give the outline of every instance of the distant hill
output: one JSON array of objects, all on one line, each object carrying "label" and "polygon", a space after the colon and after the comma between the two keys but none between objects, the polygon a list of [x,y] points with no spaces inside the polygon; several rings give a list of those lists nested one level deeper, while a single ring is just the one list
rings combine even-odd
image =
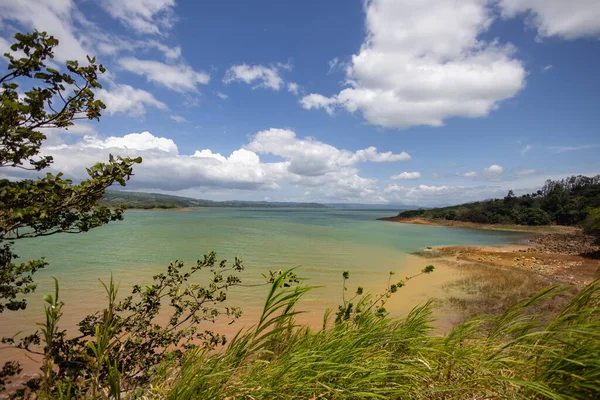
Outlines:
[{"label": "distant hill", "polygon": [[333,208],[342,209],[351,209],[374,210],[394,210],[398,211],[409,210],[414,210],[420,207],[403,205],[393,204],[376,204],[354,203],[325,203],[325,205]]},{"label": "distant hill", "polygon": [[326,205],[317,203],[285,202],[245,201],[214,201],[162,194],[154,193],[115,191],[107,190],[100,204],[105,206],[112,207],[124,206],[131,209],[155,209],[153,208],[166,209],[196,207],[244,207],[267,208],[290,208],[294,207],[303,208],[328,208]]},{"label": "distant hill", "polygon": [[495,199],[439,208],[411,210],[402,212],[396,217],[384,218],[388,220],[400,221],[404,219],[446,220],[490,224],[547,225],[553,224],[564,225],[580,225],[584,222],[591,211],[600,207],[600,175],[592,177],[580,176],[572,176],[559,181],[547,180],[541,190],[534,193],[516,197],[511,189],[503,199]]}]

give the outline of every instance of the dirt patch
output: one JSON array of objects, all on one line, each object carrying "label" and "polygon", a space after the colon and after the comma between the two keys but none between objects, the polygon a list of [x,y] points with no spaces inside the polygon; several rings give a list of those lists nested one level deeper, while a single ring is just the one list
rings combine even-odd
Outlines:
[{"label": "dirt patch", "polygon": [[452,246],[435,248],[430,251],[459,261],[479,263],[494,267],[509,267],[541,275],[556,283],[582,286],[592,281],[596,272],[600,267],[600,260],[592,256],[599,252],[600,246],[594,245],[594,238],[580,233],[556,233],[534,236],[527,245],[513,245],[497,247],[491,246]]},{"label": "dirt patch", "polygon": [[535,311],[550,315],[561,307],[582,287],[592,281],[600,267],[600,259],[592,257],[600,250],[599,246],[595,245],[592,238],[575,231],[568,233],[559,233],[536,235],[527,244],[521,245],[491,246],[450,246],[425,249],[415,254],[428,259],[436,258],[435,264],[442,263],[457,270],[460,275],[457,279],[444,285],[446,293],[444,301],[447,306],[459,310],[464,319],[483,313],[496,313],[502,311],[519,300],[530,296],[550,285],[561,285],[567,288],[565,292],[549,301],[540,303]]}]

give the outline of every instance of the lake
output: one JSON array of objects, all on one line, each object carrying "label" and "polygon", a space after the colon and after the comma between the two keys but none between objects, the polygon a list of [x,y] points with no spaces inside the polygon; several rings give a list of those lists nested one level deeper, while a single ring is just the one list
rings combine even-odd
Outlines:
[{"label": "lake", "polygon": [[[215,250],[219,258],[232,260],[237,254],[243,258],[246,269],[241,275],[244,283],[259,283],[264,281],[262,274],[274,270],[298,266],[297,275],[308,279],[308,284],[324,286],[306,295],[303,307],[310,311],[305,318],[316,325],[326,307],[334,307],[342,302],[342,271],[351,271],[350,289],[360,285],[371,291],[380,291],[386,287],[389,271],[395,271],[400,280],[431,261],[414,257],[409,254],[427,246],[471,244],[476,245],[502,244],[521,240],[524,236],[518,233],[413,225],[377,221],[376,218],[396,214],[390,210],[290,209],[206,208],[184,211],[126,211],[124,219],[79,235],[67,234],[17,241],[15,252],[25,259],[45,256],[51,266],[37,274],[38,289],[30,298],[30,305],[25,312],[6,312],[0,315],[0,335],[10,335],[19,330],[35,328],[35,322],[43,319],[42,296],[53,291],[52,276],[60,281],[62,300],[66,302],[64,326],[71,327],[86,314],[102,308],[105,303],[105,295],[98,279],[107,281],[111,274],[120,285],[120,294],[128,294],[133,283],[150,283],[152,276],[165,270],[171,260],[181,259],[191,266],[208,251]],[[432,275],[414,280],[397,296],[404,296],[391,307],[392,312],[400,313],[436,294],[434,282],[440,281],[449,272],[437,271]],[[235,288],[229,295],[232,304],[242,306],[249,322],[258,313],[266,295],[266,288]]]}]

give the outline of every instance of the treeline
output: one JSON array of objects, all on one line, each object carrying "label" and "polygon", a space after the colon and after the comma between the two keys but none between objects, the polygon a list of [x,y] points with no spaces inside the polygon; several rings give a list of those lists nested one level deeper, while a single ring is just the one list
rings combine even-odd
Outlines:
[{"label": "treeline", "polygon": [[468,222],[492,224],[547,225],[553,224],[564,225],[582,225],[593,209],[600,207],[600,175],[589,177],[579,175],[570,177],[557,181],[547,180],[542,188],[534,193],[516,197],[511,189],[503,199],[495,199],[447,207],[405,211],[397,215],[402,218],[420,218],[438,220],[452,220]]},{"label": "treeline", "polygon": [[231,207],[254,208],[289,208],[293,207],[304,208],[328,208],[324,205],[319,203],[270,202],[262,201],[240,201],[236,200],[228,201],[215,201],[154,193],[136,192],[114,191],[107,190],[99,203],[103,206],[110,207],[123,207],[131,209],[167,209],[182,208],[205,207]]}]

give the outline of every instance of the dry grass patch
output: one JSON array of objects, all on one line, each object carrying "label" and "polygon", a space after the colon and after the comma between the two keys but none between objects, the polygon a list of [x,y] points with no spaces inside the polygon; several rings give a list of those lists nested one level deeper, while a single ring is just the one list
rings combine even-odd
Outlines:
[{"label": "dry grass patch", "polygon": [[[480,314],[498,314],[520,299],[528,297],[548,286],[555,283],[551,278],[516,268],[493,266],[475,263],[457,263],[456,267],[463,273],[463,277],[443,286],[448,295],[443,301],[446,305],[459,310],[465,320]],[[576,294],[577,290],[573,288],[547,301],[540,302],[531,310],[537,313],[552,314],[561,308]]]}]

